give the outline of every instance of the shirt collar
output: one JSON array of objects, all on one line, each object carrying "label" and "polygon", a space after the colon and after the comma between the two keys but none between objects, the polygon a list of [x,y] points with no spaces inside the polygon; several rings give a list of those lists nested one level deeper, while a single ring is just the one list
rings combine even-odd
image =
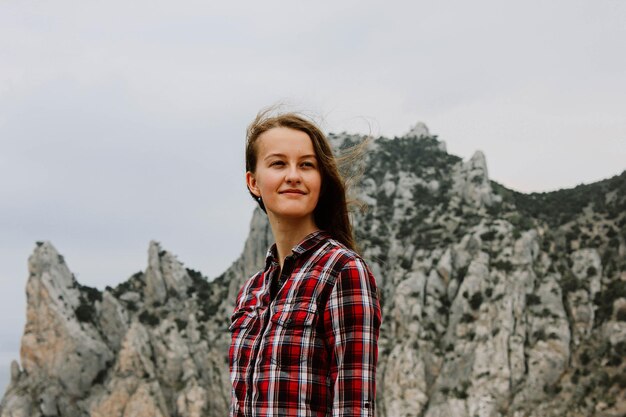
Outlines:
[{"label": "shirt collar", "polygon": [[[295,259],[315,248],[318,247],[321,242],[331,237],[326,231],[321,230],[317,230],[304,237],[302,241],[292,248],[292,257]],[[266,268],[268,268],[270,264],[274,263],[278,266],[278,257],[276,244],[274,243],[269,249],[266,256]]]}]

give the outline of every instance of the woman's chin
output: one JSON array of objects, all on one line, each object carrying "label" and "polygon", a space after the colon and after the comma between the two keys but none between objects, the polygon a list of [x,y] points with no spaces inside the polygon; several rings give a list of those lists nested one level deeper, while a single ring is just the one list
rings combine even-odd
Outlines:
[{"label": "woman's chin", "polygon": [[285,209],[278,211],[272,211],[272,216],[278,220],[297,221],[301,220],[302,221],[307,221],[313,218],[313,210],[304,210],[300,208],[295,208],[291,209]]}]

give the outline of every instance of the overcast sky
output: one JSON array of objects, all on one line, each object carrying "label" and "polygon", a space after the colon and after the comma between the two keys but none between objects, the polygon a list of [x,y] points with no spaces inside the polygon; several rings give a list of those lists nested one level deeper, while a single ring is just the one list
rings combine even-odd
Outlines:
[{"label": "overcast sky", "polygon": [[243,140],[246,125],[261,107],[281,101],[319,116],[325,131],[402,135],[421,120],[448,145],[448,151],[466,159],[480,148],[486,155],[491,178],[519,191],[547,191],[600,180],[621,173],[626,165],[626,2],[621,0],[382,2],[374,1],[254,2],[162,1],[52,2],[3,0],[0,5],[0,388],[4,389],[9,361],[17,357],[25,313],[26,262],[37,240],[50,240],[65,258],[81,283],[101,288],[121,282],[146,265],[148,242],[155,238],[185,264],[214,278],[240,254],[253,207],[243,181]]}]

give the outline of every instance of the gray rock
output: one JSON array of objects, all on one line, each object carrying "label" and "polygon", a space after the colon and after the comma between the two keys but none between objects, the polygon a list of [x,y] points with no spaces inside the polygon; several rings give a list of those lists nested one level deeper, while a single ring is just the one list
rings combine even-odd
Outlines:
[{"label": "gray rock", "polygon": [[423,137],[430,137],[431,135],[427,126],[422,122],[418,122],[403,136],[406,137],[414,137],[418,138]]},{"label": "gray rock", "polygon": [[467,203],[479,208],[488,206],[500,202],[501,198],[493,193],[489,180],[487,166],[485,156],[481,151],[476,151],[469,161],[457,165],[453,174],[453,178],[454,184],[453,188],[455,193],[463,199]]},{"label": "gray rock", "polygon": [[[378,417],[413,416],[440,417],[617,416],[626,413],[625,389],[619,385],[626,366],[617,356],[626,342],[626,324],[620,316],[626,307],[626,297],[620,296],[626,276],[623,262],[626,246],[622,232],[624,216],[617,208],[626,201],[622,191],[611,180],[598,186],[596,192],[567,190],[558,195],[524,195],[495,186],[489,181],[484,155],[479,151],[466,163],[445,153],[445,144],[434,139],[420,123],[403,138],[377,140],[370,143],[366,171],[355,195],[370,206],[368,212],[353,214],[363,255],[375,275],[380,292],[383,316],[379,345],[377,412]],[[147,269],[119,287],[101,292],[78,285],[63,259],[49,243],[40,243],[29,260],[27,321],[22,341],[20,364],[11,364],[11,381],[0,406],[0,417],[55,416],[61,417],[228,416],[230,401],[230,383],[226,357],[231,338],[227,329],[237,293],[246,279],[261,268],[273,239],[266,215],[256,208],[241,256],[220,276],[210,281],[191,271],[155,241],[149,244]],[[334,144],[356,143],[363,137],[345,134],[330,136]],[[604,212],[594,212],[595,201],[580,202],[605,192]],[[561,204],[575,202],[585,208],[550,206],[553,197]]]}]

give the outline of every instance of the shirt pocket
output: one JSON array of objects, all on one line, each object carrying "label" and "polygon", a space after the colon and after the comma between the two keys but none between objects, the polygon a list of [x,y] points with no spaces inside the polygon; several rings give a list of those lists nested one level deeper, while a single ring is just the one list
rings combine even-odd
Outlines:
[{"label": "shirt pocket", "polygon": [[246,366],[241,362],[249,358],[251,351],[253,339],[251,329],[258,319],[258,317],[255,310],[241,309],[235,312],[231,317],[231,322],[229,329],[231,336],[231,343],[229,351],[229,363],[231,370],[239,365]]},{"label": "shirt pocket", "polygon": [[301,363],[311,359],[312,355],[315,350],[315,340],[314,327],[316,322],[317,312],[317,308],[315,302],[306,302],[302,303],[285,304],[277,306],[271,317],[272,326],[271,349],[271,363],[282,368],[286,368],[300,365]]},{"label": "shirt pocket", "polygon": [[231,317],[231,323],[228,330],[232,333],[235,333],[249,327],[251,323],[255,320],[256,314],[254,310],[250,310],[240,309],[235,312]]}]

